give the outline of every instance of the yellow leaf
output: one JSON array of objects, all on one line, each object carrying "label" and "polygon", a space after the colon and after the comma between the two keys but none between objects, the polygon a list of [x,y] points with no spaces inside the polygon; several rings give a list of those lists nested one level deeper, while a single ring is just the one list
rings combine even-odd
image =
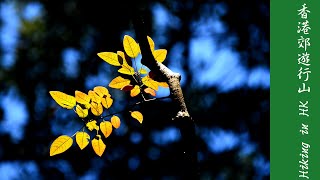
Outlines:
[{"label": "yellow leaf", "polygon": [[119,69],[118,72],[123,74],[132,75],[134,74],[134,68],[127,64],[126,65],[124,64],[123,63],[122,68]]},{"label": "yellow leaf", "polygon": [[108,63],[115,66],[119,66],[121,65],[118,60],[118,55],[116,53],[112,52],[101,52],[97,54],[99,57]]},{"label": "yellow leaf", "polygon": [[120,123],[120,118],[119,117],[114,115],[114,116],[111,117],[111,124],[112,124],[115,129],[116,127],[116,129],[120,127],[121,121]]},{"label": "yellow leaf", "polygon": [[144,91],[149,94],[153,96],[156,96],[156,94],[155,90],[152,89],[148,87],[149,88],[145,88]]},{"label": "yellow leaf", "polygon": [[92,102],[101,103],[101,98],[102,97],[98,96],[98,94],[91,90],[89,90],[88,94],[91,98]]},{"label": "yellow leaf", "polygon": [[98,123],[94,120],[90,121],[86,123],[87,128],[91,131],[94,129],[98,131],[99,129],[99,127],[95,124]]},{"label": "yellow leaf", "polygon": [[75,93],[75,98],[77,103],[83,104],[86,105],[84,104],[89,104],[91,97],[86,94],[80,91],[76,90]]},{"label": "yellow leaf", "polygon": [[88,109],[84,109],[80,107],[82,106],[78,105],[76,107],[76,112],[80,118],[84,118],[87,117],[88,113]]},{"label": "yellow leaf", "polygon": [[84,132],[77,132],[76,135],[76,141],[81,150],[83,150],[89,143],[90,137],[88,133]]},{"label": "yellow leaf", "polygon": [[106,87],[100,86],[95,86],[97,87],[93,87],[95,88],[93,89],[96,94],[101,97],[106,97],[104,96],[110,97],[111,95],[109,93],[108,89]]},{"label": "yellow leaf", "polygon": [[126,62],[128,61],[126,60],[124,52],[121,51],[117,51],[117,54],[122,58],[123,64],[121,65],[130,65]]},{"label": "yellow leaf", "polygon": [[100,123],[100,129],[104,135],[106,139],[112,132],[112,124],[108,121],[104,121]]},{"label": "yellow leaf", "polygon": [[123,51],[117,51],[117,55],[118,55],[124,60],[125,60],[125,56]]},{"label": "yellow leaf", "polygon": [[133,58],[137,57],[140,51],[139,45],[136,42],[131,36],[127,35],[125,35],[123,41],[123,46],[126,53],[129,57]]},{"label": "yellow leaf", "polygon": [[113,102],[113,99],[111,97],[107,97],[105,98],[101,98],[102,104],[106,109],[108,109],[112,106]]},{"label": "yellow leaf", "polygon": [[59,91],[51,91],[49,92],[53,99],[62,107],[67,109],[71,109],[76,105],[76,101],[75,97],[72,96]]},{"label": "yellow leaf", "polygon": [[143,115],[138,111],[133,111],[132,113],[131,111],[131,116],[137,120],[141,123],[142,123],[143,119]]},{"label": "yellow leaf", "polygon": [[91,142],[93,149],[96,154],[101,157],[103,153],[105,150],[106,146],[102,140],[101,141],[101,136],[99,135],[97,135],[98,139],[93,139]]},{"label": "yellow leaf", "polygon": [[56,139],[55,139],[51,145],[50,150],[50,156],[53,156],[64,152],[69,149],[72,145],[73,141],[72,138],[66,135],[62,135],[60,136]]},{"label": "yellow leaf", "polygon": [[139,73],[142,74],[147,74],[148,72],[146,69],[142,68],[140,68]]},{"label": "yellow leaf", "polygon": [[148,87],[149,87],[157,91],[158,89],[158,82],[155,81],[148,76],[150,75],[148,75],[142,78],[142,83]]},{"label": "yellow leaf", "polygon": [[126,86],[130,84],[130,80],[129,79],[125,79],[120,76],[119,76],[115,78],[109,83],[109,87],[117,89],[121,89]]},{"label": "yellow leaf", "polygon": [[158,85],[162,87],[165,87],[166,88],[170,86],[165,82],[158,82]]},{"label": "yellow leaf", "polygon": [[167,54],[167,50],[163,49],[158,49],[153,52],[153,57],[154,55],[155,60],[161,63],[165,60]]},{"label": "yellow leaf", "polygon": [[103,108],[101,104],[101,103],[92,102],[91,105],[91,110],[92,114],[94,114],[96,116],[100,116],[103,112]]},{"label": "yellow leaf", "polygon": [[130,91],[130,96],[133,97],[137,96],[140,92],[140,87],[137,85],[133,86],[135,87]]},{"label": "yellow leaf", "polygon": [[150,47],[151,50],[153,53],[155,46],[154,42],[151,37],[147,36],[147,37]]}]

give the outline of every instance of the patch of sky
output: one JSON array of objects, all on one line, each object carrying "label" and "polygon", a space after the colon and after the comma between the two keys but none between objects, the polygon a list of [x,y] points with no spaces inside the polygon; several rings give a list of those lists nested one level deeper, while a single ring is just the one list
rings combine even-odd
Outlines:
[{"label": "patch of sky", "polygon": [[266,89],[270,88],[270,69],[266,67],[260,66],[251,70],[249,74],[248,81],[248,86],[251,88],[261,88]]},{"label": "patch of sky", "polygon": [[226,130],[219,128],[214,128],[210,129],[206,128],[201,128],[200,133],[201,138],[204,140],[207,145],[210,152],[217,154],[235,149],[235,148],[240,147],[240,155],[247,155],[251,153],[255,150],[256,146],[251,142],[249,141],[249,137],[248,133],[236,133],[230,130]]},{"label": "patch of sky", "polygon": [[39,2],[30,2],[26,4],[22,12],[22,15],[23,19],[27,20],[28,21],[33,21],[42,15],[43,11],[43,5]]},{"label": "patch of sky", "polygon": [[162,130],[159,130],[152,132],[151,136],[154,143],[160,146],[166,145],[172,143],[179,141],[181,137],[180,133],[178,129],[174,127],[168,127]]},{"label": "patch of sky", "polygon": [[92,180],[99,179],[99,175],[97,171],[98,170],[92,169],[88,171],[85,173],[85,174],[80,177],[79,176],[79,180]]},{"label": "patch of sky", "polygon": [[270,173],[270,161],[267,160],[264,156],[260,155],[259,155],[253,160],[254,168],[255,166],[255,170],[257,173],[256,178],[259,179],[263,179],[264,176],[268,176]]},{"label": "patch of sky", "polygon": [[1,47],[3,51],[3,55],[1,58],[1,66],[6,69],[8,69],[12,68],[15,63],[16,59],[16,57],[15,53],[18,40],[19,36],[19,30],[21,23],[16,10],[14,1],[5,1],[7,2],[2,2],[0,5],[0,17],[3,24],[2,25],[0,29],[0,41]]},{"label": "patch of sky", "polygon": [[185,45],[183,43],[179,42],[177,43],[176,43],[168,53],[167,58],[166,58],[168,61],[168,68],[169,68],[174,72],[176,72],[180,74],[181,76],[181,80],[180,82],[182,86],[187,82],[185,81],[190,81],[186,79],[185,72],[182,67],[183,63],[185,60],[182,55],[185,49]]},{"label": "patch of sky", "polygon": [[38,84],[36,88],[35,97],[36,95],[35,107],[34,105],[35,113],[38,115],[34,117],[37,119],[35,120],[42,119],[45,114],[42,112],[45,112],[48,105],[49,96],[48,92],[46,88],[43,84]]},{"label": "patch of sky", "polygon": [[165,45],[166,44],[168,39],[167,38],[166,34],[168,29],[178,29],[181,27],[181,23],[180,19],[168,11],[168,9],[159,3],[155,3],[152,8],[152,11],[154,19],[154,26],[157,30],[155,32],[154,37],[150,37],[154,40],[156,49]]},{"label": "patch of sky", "polygon": [[13,142],[16,143],[23,139],[24,129],[24,127],[27,123],[29,116],[26,104],[23,99],[22,99],[14,88],[11,88],[6,94],[2,94],[0,97],[0,105],[2,106],[4,113],[2,121],[0,123],[0,133],[5,133],[9,134],[12,139]]},{"label": "patch of sky", "polygon": [[61,56],[62,56],[64,72],[67,77],[73,78],[77,78],[79,75],[79,65],[81,58],[80,59],[81,55],[80,52],[74,48],[72,48],[68,47],[70,48],[65,48],[62,52]]},{"label": "patch of sky", "polygon": [[[248,85],[249,88],[256,88],[258,87],[269,88],[270,75],[269,68],[261,67],[257,67],[251,70],[242,65],[238,52],[232,50],[233,43],[236,38],[231,36],[224,41],[224,46],[217,45],[215,39],[216,35],[226,32],[226,28],[223,23],[219,18],[228,11],[224,3],[220,3],[212,7],[203,6],[203,11],[204,15],[200,18],[192,23],[190,27],[192,30],[193,37],[190,41],[189,47],[190,49],[190,54],[189,65],[192,69],[192,73],[196,75],[194,80],[194,84],[203,87],[216,86],[219,92],[227,92]],[[268,45],[267,41],[258,38],[262,36],[256,27],[251,27],[252,36],[250,38],[251,44],[262,48],[262,51],[268,51]],[[258,51],[253,53],[259,54],[260,59],[263,58],[262,54]]]},{"label": "patch of sky", "polygon": [[80,177],[78,178],[81,180],[90,180],[99,179],[99,174],[103,167],[105,163],[103,160],[102,162],[100,158],[93,158],[91,161],[91,168],[87,171]]},{"label": "patch of sky", "polygon": [[5,161],[0,163],[0,170],[1,180],[5,180],[22,179],[34,179],[41,180],[42,178],[37,165],[34,161]]},{"label": "patch of sky", "polygon": [[140,163],[140,158],[137,156],[133,156],[129,158],[128,161],[128,165],[129,169],[133,171],[137,169],[139,167]]},{"label": "patch of sky", "polygon": [[194,29],[192,33],[195,35],[199,35],[207,37],[213,35],[225,33],[226,29],[222,21],[221,21],[217,18],[218,17],[213,15],[213,16],[206,17],[204,16],[200,17],[200,19],[191,23],[190,29]]},{"label": "patch of sky", "polygon": [[89,29],[86,34],[82,37],[80,41],[81,47],[81,48],[84,53],[82,54],[84,58],[87,54],[88,54],[92,52],[94,49],[94,37],[95,31],[93,29]]},{"label": "patch of sky", "polygon": [[55,168],[64,174],[64,178],[67,179],[76,179],[76,174],[74,172],[72,167],[68,161],[64,160],[58,160],[56,161],[49,161],[45,163],[47,167],[54,168]]},{"label": "patch of sky", "polygon": [[190,58],[189,65],[193,73],[197,74],[194,83],[202,87],[215,86],[217,87],[219,92],[225,92],[233,90],[247,85],[248,84],[250,88],[258,87],[269,88],[270,84],[270,73],[268,68],[258,67],[254,69],[249,70],[241,64],[239,54],[229,48],[225,48],[217,50],[214,39],[212,38],[197,37],[192,39],[190,45]]},{"label": "patch of sky", "polygon": [[158,91],[156,91],[156,98],[167,97],[170,95],[170,91],[169,88],[159,87]]},{"label": "patch of sky", "polygon": [[120,147],[119,146],[117,147],[112,147],[112,149],[109,149],[107,159],[109,160],[107,161],[112,161],[121,159],[126,155],[128,151],[124,149],[124,146]]},{"label": "patch of sky", "polygon": [[60,136],[58,135],[65,134],[70,136],[72,135],[82,127],[82,121],[76,114],[73,110],[71,110],[65,109],[59,106],[55,113],[55,118],[50,120],[50,122],[51,132],[56,136]]},{"label": "patch of sky", "polygon": [[94,75],[88,75],[85,80],[85,87],[88,89],[92,89],[96,86],[104,86],[106,87],[112,79],[110,78],[114,78],[110,76],[110,72],[107,70],[111,68],[107,66],[107,64],[105,65],[101,65],[103,66],[99,67],[98,74]]},{"label": "patch of sky", "polygon": [[142,134],[138,132],[132,132],[130,135],[130,141],[134,144],[139,144],[143,138]]}]

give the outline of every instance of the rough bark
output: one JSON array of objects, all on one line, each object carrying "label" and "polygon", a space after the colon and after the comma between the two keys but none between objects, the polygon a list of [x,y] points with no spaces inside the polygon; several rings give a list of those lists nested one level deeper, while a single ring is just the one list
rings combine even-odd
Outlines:
[{"label": "rough bark", "polygon": [[170,91],[170,95],[176,107],[174,112],[176,115],[172,118],[178,126],[181,134],[182,142],[182,150],[180,153],[183,158],[183,162],[180,163],[185,169],[184,178],[191,179],[198,179],[197,162],[196,136],[195,133],[195,125],[193,120],[188,111],[185,103],[183,94],[180,83],[181,75],[172,71],[162,63],[156,61],[153,56],[148,42],[147,35],[144,24],[143,19],[140,15],[136,15],[134,19],[133,18],[133,23],[138,43],[139,43],[142,57],[141,63],[149,68],[155,75],[157,81],[166,82],[168,83]]}]

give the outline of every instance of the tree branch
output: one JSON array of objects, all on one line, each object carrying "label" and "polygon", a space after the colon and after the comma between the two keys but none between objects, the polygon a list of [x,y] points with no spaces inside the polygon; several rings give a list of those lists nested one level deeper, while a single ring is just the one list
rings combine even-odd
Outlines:
[{"label": "tree branch", "polygon": [[179,127],[182,139],[182,154],[184,161],[182,165],[185,166],[185,178],[198,179],[197,162],[196,138],[195,131],[195,125],[188,111],[185,103],[183,94],[180,83],[181,75],[172,71],[162,63],[156,61],[152,53],[148,42],[147,35],[148,35],[145,30],[146,29],[144,24],[143,19],[140,14],[136,14],[135,18],[133,19],[133,23],[138,42],[139,43],[142,57],[141,63],[148,67],[155,75],[155,80],[164,82],[163,81],[168,83],[170,91],[170,96],[173,100],[173,102],[177,109],[173,118]]}]

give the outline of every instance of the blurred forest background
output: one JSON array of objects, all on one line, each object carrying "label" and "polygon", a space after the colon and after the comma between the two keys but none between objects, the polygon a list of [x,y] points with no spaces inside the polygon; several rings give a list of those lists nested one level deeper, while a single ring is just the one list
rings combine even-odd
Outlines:
[{"label": "blurred forest background", "polygon": [[[49,95],[49,90],[58,90],[72,95],[76,89],[85,92],[97,85],[107,86],[111,79],[118,75],[117,70],[98,57],[98,52],[123,50],[122,39],[125,34],[135,37],[134,31],[131,21],[133,9],[143,5],[148,14],[145,19],[148,31],[155,42],[157,48],[168,49],[168,54],[164,64],[182,75],[182,86],[188,109],[195,122],[198,141],[198,162],[201,179],[213,179],[217,180],[232,179],[270,179],[270,146],[269,142],[270,120],[270,96],[269,1],[200,0],[124,1],[77,1],[73,0],[57,1],[44,0],[40,1],[13,0],[0,2],[0,157],[0,180],[23,179],[177,179],[185,172],[176,155],[180,147],[181,135],[170,117],[170,101],[156,101],[140,107],[145,119],[142,126],[125,113],[121,115],[121,127],[115,130],[107,140],[107,149],[101,158],[94,153],[90,145],[81,151],[75,144],[63,154],[49,157],[49,148],[54,139],[63,134],[72,135],[83,125],[73,111],[60,108]],[[115,99],[114,111],[123,109],[132,102],[126,93],[108,88]],[[161,97],[169,95],[168,89],[160,89],[157,96]]]}]

